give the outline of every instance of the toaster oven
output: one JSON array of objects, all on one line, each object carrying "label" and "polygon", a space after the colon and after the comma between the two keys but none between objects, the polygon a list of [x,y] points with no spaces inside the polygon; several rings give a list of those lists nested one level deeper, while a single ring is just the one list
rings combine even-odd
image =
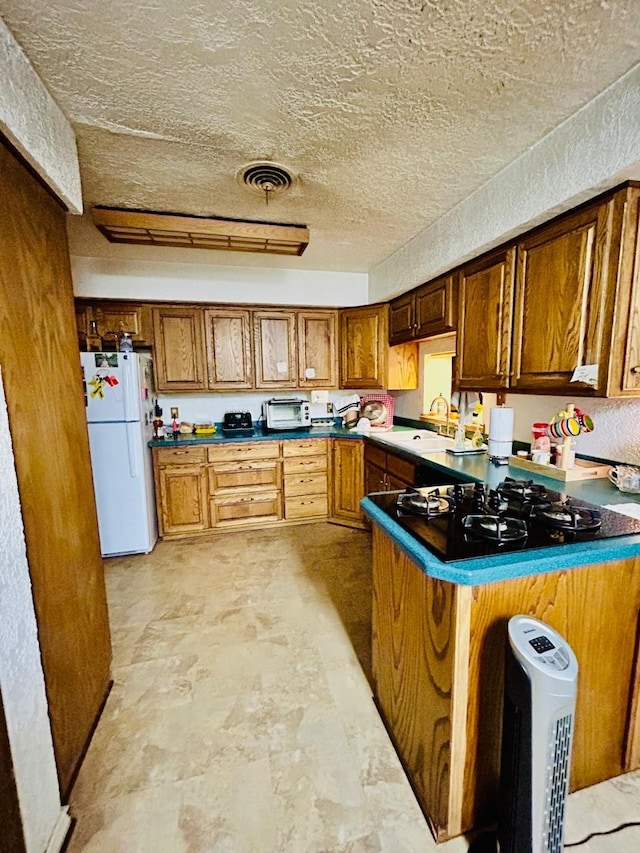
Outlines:
[{"label": "toaster oven", "polygon": [[263,417],[265,429],[269,431],[276,431],[306,429],[310,428],[311,424],[310,404],[306,399],[292,398],[273,398],[263,403]]}]

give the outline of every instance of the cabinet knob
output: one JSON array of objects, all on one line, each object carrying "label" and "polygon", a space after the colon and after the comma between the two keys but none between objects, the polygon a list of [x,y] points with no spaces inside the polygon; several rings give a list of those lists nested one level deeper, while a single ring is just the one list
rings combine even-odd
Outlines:
[{"label": "cabinet knob", "polygon": [[639,374],[640,372],[640,365],[638,365],[631,368],[631,373],[635,374]]}]

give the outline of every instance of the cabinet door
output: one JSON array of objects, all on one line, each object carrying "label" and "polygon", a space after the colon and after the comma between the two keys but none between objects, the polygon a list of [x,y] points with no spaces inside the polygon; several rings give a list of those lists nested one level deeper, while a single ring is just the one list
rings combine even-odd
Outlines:
[{"label": "cabinet door", "polygon": [[296,337],[296,314],[292,311],[254,311],[253,315],[255,366],[255,387],[259,389],[296,387],[297,381]]},{"label": "cabinet door", "polygon": [[359,503],[364,494],[364,457],[362,441],[355,439],[336,439],[333,443],[333,495],[332,518],[356,526],[363,526],[362,516]]},{"label": "cabinet door", "polygon": [[208,383],[208,389],[215,390],[249,389],[253,387],[253,368],[250,315],[249,310],[231,309],[214,309],[204,311]]},{"label": "cabinet door", "polygon": [[458,388],[476,390],[507,389],[509,379],[514,267],[515,259],[515,248],[508,248],[487,256],[464,267],[459,274],[459,298],[456,363]]},{"label": "cabinet door", "polygon": [[207,507],[208,498],[206,484],[205,466],[178,465],[158,469],[158,481],[160,490],[161,534],[177,534],[204,530],[209,527]]},{"label": "cabinet door", "polygon": [[117,342],[123,333],[128,333],[134,343],[151,345],[153,336],[150,306],[123,302],[104,302],[96,304],[92,307],[92,319],[96,320],[97,333],[104,339],[111,339]]},{"label": "cabinet door", "polygon": [[419,288],[415,293],[416,314],[415,319],[415,337],[422,338],[455,331],[456,325],[456,290],[454,286],[454,275],[446,275],[428,283]]},{"label": "cabinet door", "polygon": [[204,390],[206,386],[205,379],[202,325],[203,321],[201,309],[195,308],[163,307],[153,309],[155,367],[156,375],[156,387],[158,391],[181,391]]},{"label": "cabinet door", "polygon": [[366,461],[364,471],[364,488],[363,492],[367,495],[374,492],[381,492],[387,490],[387,484],[385,471],[373,463]]},{"label": "cabinet door", "polygon": [[299,388],[336,388],[338,384],[337,365],[337,311],[299,311],[297,315],[298,321],[298,359],[299,365],[298,382]]},{"label": "cabinet door", "polygon": [[416,336],[416,291],[411,291],[396,298],[391,301],[389,312],[389,343],[391,346],[411,340]]},{"label": "cabinet door", "polygon": [[346,309],[340,312],[340,329],[341,355],[340,359],[341,387],[359,389],[386,389],[388,334],[388,305],[377,305],[353,309]]},{"label": "cabinet door", "polygon": [[514,319],[512,388],[544,392],[597,393],[600,389],[569,382],[575,368],[584,364],[601,365],[603,358],[603,324],[606,310],[609,243],[609,202],[586,209],[540,229],[518,243]]}]

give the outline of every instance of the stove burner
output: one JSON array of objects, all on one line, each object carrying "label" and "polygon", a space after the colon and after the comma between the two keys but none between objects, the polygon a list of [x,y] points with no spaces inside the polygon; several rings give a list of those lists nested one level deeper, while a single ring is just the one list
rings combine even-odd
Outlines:
[{"label": "stove burner", "polygon": [[545,487],[539,484],[535,484],[530,480],[516,480],[508,477],[497,486],[497,491],[506,498],[517,499],[522,501],[531,500],[538,500],[547,498],[547,491]]},{"label": "stove burner", "polygon": [[532,509],[532,517],[539,521],[545,526],[556,529],[578,531],[595,530],[601,527],[601,513],[596,509],[590,509],[579,506],[573,506],[565,502],[556,502],[538,505]]},{"label": "stove burner", "polygon": [[506,516],[490,515],[483,514],[477,515],[467,515],[463,520],[464,534],[465,541],[480,540],[488,540],[498,544],[521,541],[527,539],[527,531],[526,522],[522,519],[511,518]]},{"label": "stove burner", "polygon": [[455,505],[452,498],[445,495],[441,495],[438,487],[424,494],[415,489],[407,488],[404,493],[399,494],[396,501],[396,505],[399,511],[410,514],[422,516],[427,518],[443,516],[452,512]]}]

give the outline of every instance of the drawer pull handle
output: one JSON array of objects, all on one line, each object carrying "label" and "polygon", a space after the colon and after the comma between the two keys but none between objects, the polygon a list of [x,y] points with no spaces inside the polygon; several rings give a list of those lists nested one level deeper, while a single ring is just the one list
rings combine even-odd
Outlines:
[{"label": "drawer pull handle", "polygon": [[636,374],[640,373],[640,365],[638,365],[631,368],[631,373]]}]

